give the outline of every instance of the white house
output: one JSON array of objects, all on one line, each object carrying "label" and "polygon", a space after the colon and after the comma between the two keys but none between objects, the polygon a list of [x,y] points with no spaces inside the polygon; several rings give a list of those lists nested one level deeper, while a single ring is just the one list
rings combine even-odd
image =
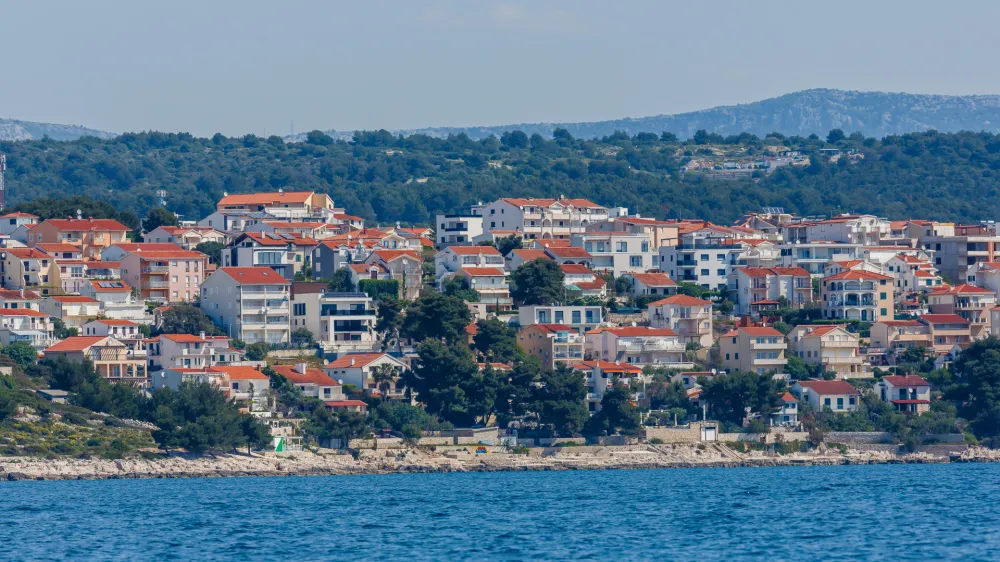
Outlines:
[{"label": "white house", "polygon": [[464,268],[474,268],[491,267],[505,270],[505,262],[503,257],[497,249],[491,246],[450,246],[438,252],[435,256],[435,276],[438,287],[445,277],[453,274]]},{"label": "white house", "polygon": [[685,355],[686,345],[680,341],[680,337],[669,328],[633,327],[599,328],[586,332],[586,356],[588,360],[596,359],[613,362],[620,362],[642,367],[648,365],[679,369],[690,369],[695,366]]},{"label": "white house", "polygon": [[263,342],[271,344],[285,344],[290,342],[290,330],[289,281],[268,267],[221,267],[201,284],[201,309],[231,337],[240,339],[248,343]]},{"label": "white house", "polygon": [[346,400],[341,383],[333,379],[321,370],[308,367],[306,363],[297,363],[293,365],[273,365],[274,371],[287,379],[301,390],[306,396],[320,399],[324,401],[331,401]]},{"label": "white house", "polygon": [[874,386],[874,391],[882,401],[892,403],[897,411],[920,414],[930,410],[931,391],[929,382],[919,376],[913,375],[905,376],[885,376]]},{"label": "white house", "polygon": [[387,397],[394,400],[405,400],[405,385],[399,377],[406,369],[406,365],[402,361],[384,353],[349,353],[327,364],[323,369],[326,374],[344,384],[350,384],[370,395],[381,395],[382,391],[375,380],[374,375],[377,369],[384,365],[394,371],[395,377],[390,383]]},{"label": "white house", "polygon": [[860,394],[850,383],[840,380],[821,381],[817,380],[797,381],[792,387],[792,392],[801,399],[807,401],[815,410],[822,410],[828,408],[835,412],[845,412],[857,409],[860,401]]}]

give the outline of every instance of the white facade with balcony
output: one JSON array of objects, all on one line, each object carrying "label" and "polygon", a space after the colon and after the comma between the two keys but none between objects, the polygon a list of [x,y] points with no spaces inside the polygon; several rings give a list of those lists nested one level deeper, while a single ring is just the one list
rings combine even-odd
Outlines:
[{"label": "white facade with balcony", "polygon": [[591,270],[611,272],[616,277],[629,273],[641,273],[658,269],[660,256],[647,235],[622,232],[590,232],[581,234],[573,234],[570,245],[583,248],[592,255]]},{"label": "white facade with balcony", "polygon": [[584,332],[595,328],[603,322],[602,306],[571,306],[549,305],[526,305],[520,307],[518,313],[519,324],[523,327],[538,324],[558,324],[567,326],[579,332]]},{"label": "white facade with balcony", "polygon": [[692,369],[695,365],[686,356],[686,344],[680,341],[680,337],[669,329],[642,327],[623,327],[594,330],[586,335],[587,345],[587,359],[624,363],[641,367],[646,365],[678,369]]},{"label": "white facade with balcony", "polygon": [[[269,268],[220,268],[202,284],[201,309],[218,325],[222,327],[228,337],[240,339],[247,343],[263,342],[272,345],[282,345],[290,343],[291,326],[290,321],[291,308],[289,282]],[[239,272],[247,272],[244,277]]]},{"label": "white facade with balcony", "polygon": [[356,292],[348,293],[328,292],[319,297],[319,314],[320,332],[313,335],[327,355],[341,356],[347,353],[370,352],[380,349],[380,343],[375,332],[376,310],[374,303],[365,293]]},{"label": "white facade with balcony", "polygon": [[504,198],[488,204],[481,208],[485,231],[500,230],[520,230],[526,239],[569,239],[572,234],[583,233],[591,223],[608,221],[610,216],[607,208],[583,199],[565,199]]},{"label": "white facade with balcony", "polygon": [[436,240],[436,247],[440,249],[452,245],[463,245],[468,246],[473,244],[473,239],[483,234],[483,216],[468,214],[439,214],[436,218],[435,226]]}]

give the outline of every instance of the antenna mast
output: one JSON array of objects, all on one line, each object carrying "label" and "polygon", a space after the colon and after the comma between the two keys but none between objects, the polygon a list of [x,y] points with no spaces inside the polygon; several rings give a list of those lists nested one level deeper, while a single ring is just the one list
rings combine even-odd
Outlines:
[{"label": "antenna mast", "polygon": [[0,153],[0,211],[4,210],[5,202],[5,188],[4,177],[6,169],[6,155]]}]

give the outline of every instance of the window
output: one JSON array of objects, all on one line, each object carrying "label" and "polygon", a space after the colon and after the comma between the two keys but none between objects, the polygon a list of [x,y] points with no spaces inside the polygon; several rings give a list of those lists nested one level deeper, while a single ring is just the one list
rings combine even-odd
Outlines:
[{"label": "window", "polygon": [[824,406],[831,406],[831,399],[829,398],[825,398],[824,401]]},{"label": "window", "polygon": [[555,322],[556,324],[560,324],[563,322],[564,318],[564,312],[562,311],[555,311],[554,314]]},{"label": "window", "polygon": [[649,244],[646,240],[641,243],[641,251],[644,252],[648,252],[649,250]]},{"label": "window", "polygon": [[297,316],[304,316],[306,313],[306,306],[303,302],[299,304],[294,304],[294,314]]},{"label": "window", "polygon": [[701,254],[700,256],[700,260],[703,261],[708,261],[709,259],[709,254]]},{"label": "window", "polygon": [[616,252],[627,252],[627,243],[622,241],[618,241],[620,242],[616,242]]},{"label": "window", "polygon": [[843,398],[837,398],[837,409],[843,409],[844,405],[844,401]]},{"label": "window", "polygon": [[492,227],[490,228],[495,228],[496,224],[495,221],[491,221],[490,226]]},{"label": "window", "polygon": [[725,356],[725,359],[728,360],[730,359],[730,355],[728,352]]},{"label": "window", "polygon": [[884,317],[885,316],[887,316],[887,309],[885,308],[881,308],[880,311],[880,315]]},{"label": "window", "polygon": [[702,276],[708,276],[710,273],[711,272],[707,269],[702,269],[701,268],[700,273]]},{"label": "window", "polygon": [[642,265],[642,257],[640,256],[630,256],[630,266],[633,267],[641,267]]},{"label": "window", "polygon": [[718,268],[717,273],[719,276],[725,276],[726,274],[726,270],[724,269],[719,269]]}]

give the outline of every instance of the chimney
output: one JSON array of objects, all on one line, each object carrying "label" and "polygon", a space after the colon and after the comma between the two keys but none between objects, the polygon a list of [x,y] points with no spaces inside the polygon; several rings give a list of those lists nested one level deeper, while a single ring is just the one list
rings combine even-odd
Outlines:
[{"label": "chimney", "polygon": [[296,363],[294,366],[294,370],[299,373],[302,374],[306,374],[307,368],[307,364],[303,362],[301,363]]},{"label": "chimney", "polygon": [[206,334],[204,331],[200,331],[199,333],[199,337],[203,340],[206,338]]},{"label": "chimney", "polygon": [[355,366],[355,362],[356,362],[355,358],[352,357],[350,360],[350,366]]}]

